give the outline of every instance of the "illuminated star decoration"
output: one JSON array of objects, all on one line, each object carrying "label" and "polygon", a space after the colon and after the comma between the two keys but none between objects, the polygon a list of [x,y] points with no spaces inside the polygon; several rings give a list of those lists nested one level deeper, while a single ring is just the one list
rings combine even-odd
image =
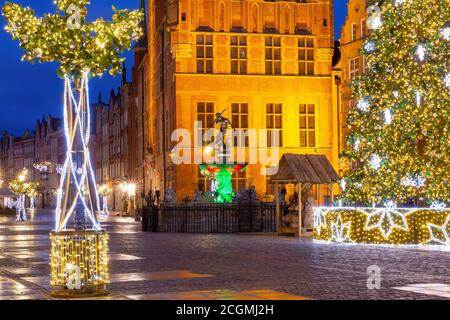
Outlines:
[{"label": "illuminated star decoration", "polygon": [[392,114],[390,110],[388,109],[384,111],[385,124],[388,125],[390,125],[392,122]]},{"label": "illuminated star decoration", "polygon": [[406,216],[416,210],[414,209],[397,209],[392,201],[388,201],[385,208],[358,208],[358,210],[366,214],[367,216],[366,224],[364,229],[367,230],[378,229],[382,235],[385,239],[389,238],[389,237],[394,229],[398,229],[402,230],[407,231],[409,230],[406,219]]},{"label": "illuminated star decoration", "polygon": [[437,201],[433,201],[430,207],[430,208],[438,210],[442,210],[446,208],[446,204],[443,202]]},{"label": "illuminated star decoration", "polygon": [[419,175],[412,175],[408,174],[406,178],[405,178],[401,181],[402,185],[411,187],[418,188],[422,187],[425,185],[426,179]]},{"label": "illuminated star decoration", "polygon": [[327,227],[326,219],[326,215],[328,212],[328,208],[314,208],[314,226],[319,236],[321,233],[322,227],[325,228]]},{"label": "illuminated star decoration", "polygon": [[446,87],[450,88],[450,73],[449,73],[445,76],[444,80]]},{"label": "illuminated star decoration", "polygon": [[381,27],[383,23],[381,16],[381,9],[378,5],[378,3],[374,4],[376,5],[372,5],[367,8],[368,19],[367,20],[367,25],[370,30],[378,30],[376,29],[382,28]]},{"label": "illuminated star decoration", "polygon": [[447,28],[442,29],[441,33],[444,38],[448,40],[450,40],[450,27],[445,27]]},{"label": "illuminated star decoration", "polygon": [[344,223],[343,224],[342,218],[340,212],[335,222],[331,223],[331,228],[332,234],[330,240],[331,242],[342,243],[349,243],[353,242],[350,238],[350,230],[351,224],[350,222]]},{"label": "illuminated star decoration", "polygon": [[365,51],[369,53],[373,52],[375,49],[375,45],[373,41],[367,41],[364,46]]},{"label": "illuminated star decoration", "polygon": [[364,99],[358,101],[357,106],[358,109],[364,112],[368,110],[370,106],[370,103],[367,97],[366,98],[362,98]]},{"label": "illuminated star decoration", "polygon": [[424,61],[427,49],[426,51],[426,48],[422,45],[418,45],[416,52],[416,54],[418,57],[420,61]]},{"label": "illuminated star decoration", "polygon": [[382,162],[381,158],[377,155],[373,155],[370,159],[370,163],[371,167],[375,170],[378,170],[381,166],[381,162]]},{"label": "illuminated star decoration", "polygon": [[441,226],[435,224],[429,223],[428,224],[428,228],[430,236],[430,239],[423,244],[425,244],[450,246],[450,238],[449,234],[450,220],[450,215],[448,215],[443,225]]}]

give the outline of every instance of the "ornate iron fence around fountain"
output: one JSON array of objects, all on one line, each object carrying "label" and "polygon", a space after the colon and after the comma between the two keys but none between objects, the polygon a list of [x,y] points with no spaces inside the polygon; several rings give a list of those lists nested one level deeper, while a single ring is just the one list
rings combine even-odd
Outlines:
[{"label": "ornate iron fence around fountain", "polygon": [[276,209],[274,203],[258,202],[248,202],[244,203],[235,203],[227,204],[211,203],[205,204],[191,203],[166,204],[159,207],[153,206],[143,209],[142,226],[143,231],[177,233],[226,233],[249,232],[276,232]]}]

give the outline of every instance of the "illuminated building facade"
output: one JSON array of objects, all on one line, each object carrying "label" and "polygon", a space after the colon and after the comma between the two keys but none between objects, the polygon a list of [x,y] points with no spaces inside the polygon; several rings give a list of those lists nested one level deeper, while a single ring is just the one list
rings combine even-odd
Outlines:
[{"label": "illuminated building facade", "polygon": [[[230,119],[237,128],[265,129],[278,131],[281,136],[280,159],[283,153],[312,154],[325,154],[335,167],[338,162],[337,131],[338,127],[337,98],[332,62],[334,50],[333,1],[320,1],[204,0],[184,0],[178,1],[150,0],[148,8],[148,68],[146,72],[147,106],[149,114],[149,138],[153,161],[151,185],[153,190],[163,190],[168,187],[175,191],[178,200],[192,197],[197,189],[208,189],[208,182],[199,173],[198,165],[192,164],[175,165],[171,161],[171,152],[176,143],[170,140],[171,134],[175,129],[186,128],[194,137],[194,121],[202,120],[202,128],[210,127],[215,113],[224,111],[224,116]],[[268,176],[261,174],[261,164],[248,165],[247,171],[234,177],[233,183],[236,190],[253,184],[260,199],[270,198],[273,194],[273,187]]]},{"label": "illuminated building facade", "polygon": [[34,169],[36,180],[39,184],[39,195],[36,200],[36,204],[38,208],[56,208],[56,196],[57,190],[60,186],[60,176],[57,171],[57,166],[63,164],[66,154],[66,145],[63,128],[63,119],[50,116],[37,120],[36,126],[35,157],[34,164],[47,164],[40,171]]}]

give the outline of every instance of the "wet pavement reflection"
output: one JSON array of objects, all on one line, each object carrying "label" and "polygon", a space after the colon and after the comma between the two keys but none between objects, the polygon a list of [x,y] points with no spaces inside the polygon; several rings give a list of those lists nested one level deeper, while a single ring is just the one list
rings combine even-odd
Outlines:
[{"label": "wet pavement reflection", "polygon": [[[447,267],[450,262],[450,252],[441,251],[316,243],[311,240],[277,236],[272,234],[174,234],[141,232],[141,225],[132,218],[110,216],[101,218],[102,227],[110,234],[110,260],[111,283],[108,288],[112,295],[100,299],[240,299],[244,300],[265,299],[444,299],[450,298],[450,284]],[[0,300],[11,299],[50,299],[49,268],[50,239],[49,233],[53,227],[53,211],[33,211],[28,222],[16,222],[13,216],[0,216]],[[380,290],[368,290],[367,285],[367,267],[371,265],[379,265],[382,271],[382,286]]]}]

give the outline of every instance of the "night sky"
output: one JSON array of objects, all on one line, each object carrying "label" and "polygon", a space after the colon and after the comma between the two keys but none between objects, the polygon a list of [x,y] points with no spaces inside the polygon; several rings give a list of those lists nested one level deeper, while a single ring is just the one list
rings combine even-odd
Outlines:
[{"label": "night sky", "polygon": [[[21,62],[22,50],[18,47],[18,43],[12,40],[9,34],[5,32],[3,28],[5,24],[4,17],[0,17],[0,132],[7,130],[16,135],[22,135],[25,129],[35,130],[36,119],[48,114],[61,117],[62,108],[61,104],[63,88],[63,81],[56,75],[57,63],[31,64],[27,62]],[[119,9],[128,8],[133,9],[139,6],[139,0],[94,0],[88,7],[89,12],[88,19],[94,19],[101,16],[110,21],[112,14],[112,5]],[[100,91],[105,101],[109,99],[111,88],[117,90],[120,84],[120,76],[112,77],[106,74],[100,79],[95,79],[90,82],[91,100],[96,100]],[[46,12],[55,12],[55,7],[52,0],[12,0],[14,2],[30,6],[35,10],[37,15],[41,16]],[[339,38],[341,27],[345,19],[347,8],[347,0],[335,0],[335,37]],[[129,81],[133,56],[132,52],[128,52],[123,55],[127,58],[127,74]],[[0,0],[2,6],[6,0]]]}]

